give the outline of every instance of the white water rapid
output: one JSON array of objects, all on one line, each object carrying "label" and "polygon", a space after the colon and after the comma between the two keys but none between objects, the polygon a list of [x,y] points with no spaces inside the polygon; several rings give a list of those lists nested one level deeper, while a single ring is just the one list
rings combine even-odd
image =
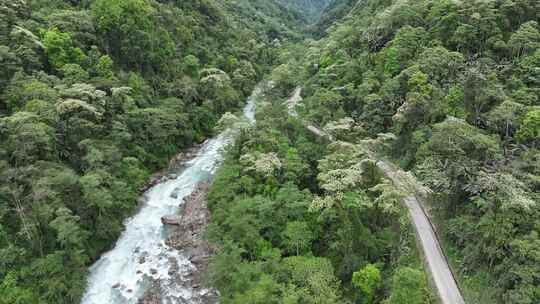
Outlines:
[{"label": "white water rapid", "polygon": [[[231,142],[233,135],[232,130],[227,130],[215,138],[207,141],[200,150],[195,158],[189,162],[186,169],[175,179],[166,181],[151,188],[144,194],[145,202],[137,214],[125,222],[125,230],[112,250],[104,254],[90,269],[87,289],[82,300],[82,304],[134,304],[142,297],[153,280],[161,282],[161,296],[163,303],[191,303],[192,290],[176,281],[175,276],[195,266],[177,250],[168,247],[165,243],[165,231],[161,221],[161,216],[177,214],[183,198],[191,194],[199,182],[210,179],[214,174],[222,159],[224,147]],[[254,121],[255,99],[262,90],[258,86],[249,99],[244,111],[246,117],[253,125]],[[178,264],[178,269],[171,269],[172,264]]]}]

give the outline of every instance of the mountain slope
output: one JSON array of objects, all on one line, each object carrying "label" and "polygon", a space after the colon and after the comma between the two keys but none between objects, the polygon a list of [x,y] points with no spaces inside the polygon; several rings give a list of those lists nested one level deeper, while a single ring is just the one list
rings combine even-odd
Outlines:
[{"label": "mountain slope", "polygon": [[285,7],[298,12],[299,13],[310,22],[313,22],[317,20],[323,11],[332,0],[276,0],[280,3]]},{"label": "mountain slope", "polygon": [[312,26],[312,30],[317,37],[322,37],[325,33],[327,29],[335,23],[340,23],[342,18],[348,14],[352,8],[358,1],[356,0],[331,0],[321,13],[319,20]]},{"label": "mountain slope", "polygon": [[434,208],[441,234],[457,260],[458,273],[465,273],[461,284],[470,303],[536,303],[540,300],[538,276],[529,274],[540,273],[538,253],[528,249],[538,247],[540,208],[539,186],[540,102],[537,71],[540,66],[539,1],[417,1],[399,0],[389,1],[365,0],[358,2],[350,16],[330,29],[328,37],[308,45],[275,72],[275,79],[290,90],[299,84],[305,85],[305,96],[301,116],[315,124],[333,131],[338,139],[352,141],[369,138],[380,140],[378,147],[434,191]]},{"label": "mountain slope", "polygon": [[[255,84],[279,55],[272,41],[294,39],[302,36],[295,31],[304,24],[300,17],[272,1],[234,1],[192,0],[173,1],[131,0],[58,1],[46,0],[0,0],[0,150],[0,303],[77,303],[85,286],[87,266],[112,245],[123,229],[123,220],[136,209],[139,191],[151,173],[165,166],[173,155],[212,134],[215,123],[224,112],[238,110]],[[258,15],[255,21],[237,13],[237,5]]]}]

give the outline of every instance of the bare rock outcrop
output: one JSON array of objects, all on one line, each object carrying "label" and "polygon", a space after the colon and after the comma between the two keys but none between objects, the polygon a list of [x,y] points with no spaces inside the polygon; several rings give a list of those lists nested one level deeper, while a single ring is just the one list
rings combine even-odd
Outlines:
[{"label": "bare rock outcrop", "polygon": [[[190,261],[193,267],[183,268],[181,270],[175,261],[170,261],[172,267],[168,273],[175,278],[174,284],[178,284],[190,291],[190,299],[179,299],[179,303],[191,303],[214,304],[219,303],[219,295],[216,289],[210,288],[206,288],[203,279],[203,275],[207,270],[211,256],[215,252],[215,248],[204,239],[204,233],[210,221],[210,213],[206,204],[206,195],[209,187],[209,183],[201,183],[193,193],[183,199],[182,207],[178,215],[165,216],[161,219],[163,224],[168,225],[169,236],[166,242],[168,246],[172,247],[180,251],[182,255]],[[164,287],[161,282],[154,282],[153,285],[145,295],[139,302],[139,304],[155,304],[162,303],[161,295]]]}]

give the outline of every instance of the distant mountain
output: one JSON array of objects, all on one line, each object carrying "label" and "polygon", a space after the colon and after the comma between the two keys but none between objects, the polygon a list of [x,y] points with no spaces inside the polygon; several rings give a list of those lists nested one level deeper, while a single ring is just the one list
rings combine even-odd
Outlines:
[{"label": "distant mountain", "polygon": [[311,22],[315,22],[321,15],[324,10],[332,0],[275,0],[280,3],[287,8],[294,10],[300,13],[307,21]]},{"label": "distant mountain", "polygon": [[323,36],[327,28],[329,28],[334,23],[342,18],[348,14],[357,1],[358,0],[330,0],[321,13],[318,20],[316,24],[313,25],[313,31],[316,36]]},{"label": "distant mountain", "polygon": [[301,39],[300,32],[306,29],[307,18],[300,12],[283,4],[284,0],[236,0],[227,2],[225,7],[234,21],[235,27],[243,29],[247,28],[262,35],[266,36],[264,40],[272,40],[276,38],[294,38]]}]

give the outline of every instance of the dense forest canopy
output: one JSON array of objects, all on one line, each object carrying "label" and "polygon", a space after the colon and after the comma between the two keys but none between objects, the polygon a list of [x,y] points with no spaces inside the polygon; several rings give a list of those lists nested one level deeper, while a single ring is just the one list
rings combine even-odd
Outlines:
[{"label": "dense forest canopy", "polygon": [[277,0],[281,5],[292,10],[294,10],[301,13],[309,22],[313,22],[318,20],[321,15],[326,7],[333,1],[329,0]]},{"label": "dense forest canopy", "polygon": [[339,24],[345,16],[349,14],[354,6],[358,1],[356,0],[334,0],[330,1],[321,14],[320,18],[312,25],[311,30],[315,37],[320,38],[326,34],[326,30],[334,24]]},{"label": "dense forest canopy", "polygon": [[430,303],[427,283],[415,245],[414,231],[400,202],[403,194],[395,189],[376,167],[374,161],[359,144],[343,142],[329,144],[310,133],[298,118],[288,117],[281,86],[268,91],[257,113],[257,128],[242,133],[227,154],[227,158],[215,179],[208,197],[208,203],[213,216],[208,231],[209,239],[220,248],[213,260],[208,274],[210,283],[220,290],[220,303],[379,303],[384,300],[393,304],[404,303],[415,304]]},{"label": "dense forest canopy", "polygon": [[[113,245],[123,229],[122,221],[135,212],[141,188],[153,172],[163,168],[177,152],[212,136],[222,114],[231,121],[258,82],[271,80],[258,104],[256,128],[243,128],[230,148],[208,194],[208,206],[213,216],[206,235],[216,248],[206,280],[221,293],[220,303],[303,303],[422,304],[435,302],[415,241],[415,234],[402,201],[405,194],[376,167],[377,159],[391,160],[432,191],[430,207],[442,241],[468,303],[538,304],[540,299],[540,5],[537,0],[294,0],[0,0],[0,304],[78,303],[85,288],[88,266]],[[301,86],[303,99],[297,107],[298,117],[291,115],[286,105],[293,90]],[[335,141],[317,137],[305,127],[307,122],[327,132]]]},{"label": "dense forest canopy", "polygon": [[[301,33],[293,29],[305,23],[297,14],[272,1],[230,1],[196,0],[190,1],[117,0],[72,1],[50,0],[1,0],[0,5],[0,292],[0,303],[77,303],[84,289],[87,267],[105,250],[109,248],[122,230],[122,220],[134,211],[141,186],[153,171],[164,167],[175,153],[211,135],[215,123],[225,111],[231,111],[241,106],[254,85],[277,59],[279,42],[301,38]],[[243,13],[251,13],[249,20]]]},{"label": "dense forest canopy", "polygon": [[[304,101],[299,111],[304,118],[332,132],[339,138],[355,142],[364,138],[387,140],[381,152],[412,172],[434,191],[432,207],[436,215],[438,225],[470,303],[538,303],[540,299],[540,241],[539,237],[540,213],[540,82],[538,71],[540,67],[540,2],[532,0],[459,1],[397,0],[388,1],[367,0],[355,2],[343,21],[331,26],[327,37],[293,47],[303,53],[276,68],[274,78],[289,90],[298,85],[304,86]],[[346,5],[345,1],[336,1],[334,5]]]}]

